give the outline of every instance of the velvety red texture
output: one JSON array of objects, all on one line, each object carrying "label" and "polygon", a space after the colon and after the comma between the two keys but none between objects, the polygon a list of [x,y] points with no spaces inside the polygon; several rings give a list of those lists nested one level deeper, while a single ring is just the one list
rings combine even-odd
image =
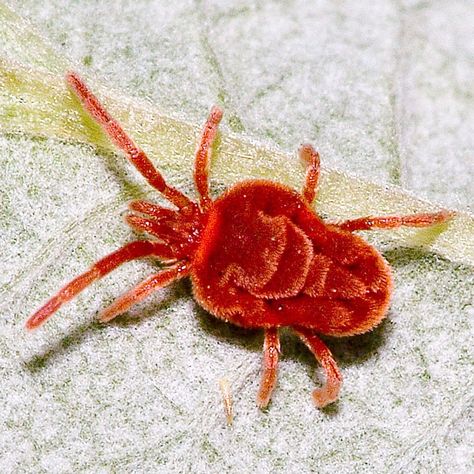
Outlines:
[{"label": "velvety red texture", "polygon": [[282,185],[264,181],[248,181],[236,185],[216,200],[210,210],[200,243],[195,254],[191,275],[195,296],[199,303],[217,317],[244,327],[300,326],[335,336],[357,334],[367,331],[380,322],[386,312],[392,288],[390,269],[379,253],[359,237],[324,223],[303,200],[300,194]]}]

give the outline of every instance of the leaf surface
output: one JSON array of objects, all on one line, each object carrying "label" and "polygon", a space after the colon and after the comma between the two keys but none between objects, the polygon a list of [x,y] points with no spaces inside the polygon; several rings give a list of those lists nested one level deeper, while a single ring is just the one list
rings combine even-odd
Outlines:
[{"label": "leaf surface", "polygon": [[[309,472],[417,472],[421,470],[466,472],[473,468],[468,446],[472,440],[472,344],[474,220],[467,210],[472,206],[472,136],[465,131],[474,109],[467,85],[474,71],[467,61],[469,29],[464,2],[410,4],[309,2],[266,3],[224,2],[211,8],[207,2],[175,4],[139,1],[116,9],[91,3],[50,0],[43,4],[22,1],[22,14],[35,22],[42,33],[0,2],[0,145],[1,329],[0,462],[1,472]],[[81,295],[33,335],[25,332],[22,324],[30,313],[58,288],[97,259],[133,237],[119,217],[130,199],[144,197],[160,201],[84,113],[65,87],[62,76],[68,68],[78,69],[100,98],[150,156],[171,183],[193,196],[192,169],[196,139],[211,103],[219,103],[227,110],[220,141],[213,154],[211,173],[214,194],[243,179],[261,176],[301,188],[304,174],[295,152],[301,141],[312,141],[321,152],[324,173],[316,208],[327,219],[435,210],[444,206],[460,209],[452,223],[428,230],[366,233],[393,266],[396,288],[388,318],[376,331],[355,338],[326,339],[343,372],[344,386],[339,403],[322,412],[313,407],[309,393],[322,377],[306,348],[290,332],[283,332],[279,383],[269,410],[261,413],[255,406],[261,360],[262,335],[225,325],[196,306],[186,282],[164,290],[110,326],[94,323],[95,313],[157,268],[151,261],[128,264]],[[218,383],[229,378],[234,401],[235,424],[228,429]]]}]

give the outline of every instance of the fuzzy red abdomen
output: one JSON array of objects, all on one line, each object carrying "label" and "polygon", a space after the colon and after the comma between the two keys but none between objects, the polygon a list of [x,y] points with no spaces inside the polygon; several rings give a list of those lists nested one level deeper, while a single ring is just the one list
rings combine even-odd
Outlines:
[{"label": "fuzzy red abdomen", "polygon": [[339,335],[362,332],[371,328],[384,316],[390,293],[391,283],[388,267],[375,249],[356,236],[325,225],[302,200],[299,194],[284,186],[262,181],[248,181],[235,186],[215,201],[193,263],[192,278],[195,296],[202,306],[218,317],[245,327],[298,326],[311,327],[323,333]]}]

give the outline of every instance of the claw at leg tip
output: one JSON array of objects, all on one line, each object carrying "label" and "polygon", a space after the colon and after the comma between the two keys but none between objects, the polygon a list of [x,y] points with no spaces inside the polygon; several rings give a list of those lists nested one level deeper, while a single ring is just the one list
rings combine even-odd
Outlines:
[{"label": "claw at leg tip", "polygon": [[218,122],[222,119],[223,115],[223,109],[220,107],[216,105],[215,105],[213,106],[212,106],[210,114],[214,117],[217,122]]},{"label": "claw at leg tip", "polygon": [[30,332],[36,329],[38,327],[29,320],[31,319],[28,319],[25,324],[25,329],[29,332]]},{"label": "claw at leg tip", "polygon": [[332,393],[326,390],[322,389],[317,389],[313,391],[313,399],[315,404],[317,408],[322,409],[338,400],[338,393]]},{"label": "claw at leg tip", "polygon": [[257,395],[256,402],[257,405],[259,409],[264,410],[267,408],[270,402],[271,398],[271,392],[266,391],[261,389]]},{"label": "claw at leg tip", "polygon": [[105,324],[120,314],[116,311],[111,311],[110,307],[99,312],[98,317],[98,321]]},{"label": "claw at leg tip", "polygon": [[103,324],[105,324],[109,322],[110,320],[114,318],[114,316],[110,316],[101,312],[98,316],[98,321]]},{"label": "claw at leg tip", "polygon": [[454,211],[446,210],[441,212],[445,215],[445,220],[448,221],[456,217],[457,213]]},{"label": "claw at leg tip", "polygon": [[261,399],[259,396],[257,399],[257,405],[260,410],[264,410],[268,407],[270,399]]},{"label": "claw at leg tip", "polygon": [[71,70],[66,72],[65,77],[66,82],[71,85],[75,85],[76,83],[81,81],[81,80],[78,74],[74,71]]}]

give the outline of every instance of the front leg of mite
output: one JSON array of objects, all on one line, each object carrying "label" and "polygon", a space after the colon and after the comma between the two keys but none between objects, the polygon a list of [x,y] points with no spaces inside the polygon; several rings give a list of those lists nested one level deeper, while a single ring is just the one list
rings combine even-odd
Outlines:
[{"label": "front leg of mite", "polygon": [[342,376],[336,363],[329,349],[319,337],[315,334],[313,330],[301,327],[293,328],[298,335],[314,355],[325,371],[326,377],[326,384],[321,388],[313,391],[313,398],[315,403],[318,408],[322,408],[337,400],[342,382]]},{"label": "front leg of mite", "polygon": [[267,407],[276,384],[277,378],[277,372],[280,349],[280,342],[277,328],[270,328],[265,330],[263,353],[263,369],[260,388],[257,398],[257,404],[261,409]]}]

